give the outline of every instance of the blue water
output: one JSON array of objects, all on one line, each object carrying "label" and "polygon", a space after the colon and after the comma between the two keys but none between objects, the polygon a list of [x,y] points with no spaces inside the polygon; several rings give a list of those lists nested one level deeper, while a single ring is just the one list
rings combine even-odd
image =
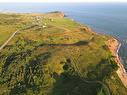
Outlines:
[{"label": "blue water", "polygon": [[53,4],[45,3],[0,3],[0,11],[24,12],[35,13],[41,13],[53,11],[62,11],[68,16],[72,18],[81,23],[89,25],[94,30],[98,32],[111,35],[117,38],[122,44],[122,46],[120,50],[120,55],[124,61],[124,63],[126,66],[127,69],[127,42],[126,44],[127,36],[127,3],[51,3]]}]

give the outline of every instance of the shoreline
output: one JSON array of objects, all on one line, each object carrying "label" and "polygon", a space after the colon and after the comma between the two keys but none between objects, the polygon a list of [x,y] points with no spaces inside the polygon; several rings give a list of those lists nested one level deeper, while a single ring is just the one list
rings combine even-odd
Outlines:
[{"label": "shoreline", "polygon": [[[119,67],[117,71],[116,72],[121,81],[126,88],[127,88],[127,73],[122,63],[122,59],[120,58],[119,53],[118,55],[121,45],[121,44],[117,39],[113,37],[114,38],[109,39],[108,42],[108,46],[110,50],[114,57],[115,55],[115,58],[114,59],[118,66]],[[96,32],[89,27],[90,26],[85,25],[88,31],[89,31],[96,34],[102,35],[104,34],[100,33]],[[11,41],[9,40],[14,36],[17,31],[6,41],[7,42],[3,44],[0,48],[0,50],[4,48],[4,46],[9,42],[7,41]],[[64,13],[62,12],[56,12],[62,15],[62,17],[64,17]],[[5,12],[5,13],[3,11],[3,15],[4,14],[9,14],[9,12]],[[32,13],[20,13],[22,14],[30,14]],[[11,13],[10,11],[10,14],[17,14],[17,13]],[[38,14],[42,14],[44,13],[40,13]],[[2,13],[1,11],[0,13]],[[20,14],[19,12],[18,15],[19,14]]]},{"label": "shoreline", "polygon": [[119,54],[118,55],[121,45],[121,44],[117,39],[113,38],[108,40],[108,45],[111,52],[115,57],[115,59],[114,57],[115,61],[117,64],[119,68],[118,69],[116,72],[121,81],[126,88],[127,88],[127,73],[123,65],[120,57]]},{"label": "shoreline", "polygon": [[123,65],[121,60],[122,60],[118,53],[121,46],[121,42],[119,45],[119,49],[118,47],[116,54],[117,52],[117,57],[118,63],[119,69],[118,67],[117,73],[123,84],[127,89],[127,73],[124,67],[124,65]]},{"label": "shoreline", "polygon": [[[122,60],[120,56],[119,55],[119,51],[121,47],[121,44],[117,38],[113,37],[108,40],[108,45],[109,49],[113,55],[114,56],[116,57],[114,59],[118,66],[118,70],[116,72],[122,83],[125,87],[126,89],[127,87],[127,71],[125,69],[123,63],[122,65]],[[95,31],[91,28],[88,26],[87,27],[89,32],[90,32],[100,35],[106,35],[102,33],[99,33]],[[111,43],[109,42],[111,39]],[[113,50],[112,48],[113,46]]]},{"label": "shoreline", "polygon": [[[107,47],[108,45],[109,49],[113,55],[114,56],[116,57],[114,59],[118,66],[118,70],[116,72],[122,83],[125,87],[126,89],[127,87],[127,71],[126,71],[122,62],[122,60],[120,56],[119,55],[119,51],[121,47],[121,43],[120,42],[117,38],[113,37],[109,39],[108,42]],[[95,31],[90,28],[91,30],[92,31],[97,34],[100,35],[104,35],[106,34],[100,33],[99,33]]]},{"label": "shoreline", "polygon": [[[124,67],[123,63],[122,65],[122,60],[120,56],[119,55],[119,51],[121,47],[121,43],[120,42],[117,38],[113,37],[108,40],[108,45],[109,49],[113,55],[114,56],[116,57],[114,59],[115,61],[118,66],[118,70],[116,72],[122,83],[125,87],[126,89],[127,87],[127,72]],[[95,31],[89,27],[87,28],[91,29],[89,31],[96,34],[100,35],[104,35],[106,34],[100,33],[99,33]]]}]

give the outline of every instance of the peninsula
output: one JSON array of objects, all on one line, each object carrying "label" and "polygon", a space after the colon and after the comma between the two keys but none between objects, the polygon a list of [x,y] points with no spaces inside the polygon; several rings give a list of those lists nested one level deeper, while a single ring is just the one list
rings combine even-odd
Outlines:
[{"label": "peninsula", "polygon": [[114,38],[110,36],[96,33],[91,28],[86,25],[83,25],[65,16],[63,12],[55,11],[56,12],[51,12],[43,14],[35,13],[0,13],[0,95],[126,95],[127,91],[127,75],[118,55],[118,52],[120,47],[120,43]]}]

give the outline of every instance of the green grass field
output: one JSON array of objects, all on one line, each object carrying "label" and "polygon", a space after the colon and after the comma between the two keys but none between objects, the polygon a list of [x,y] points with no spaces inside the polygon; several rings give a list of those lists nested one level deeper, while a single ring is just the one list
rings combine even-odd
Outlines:
[{"label": "green grass field", "polygon": [[111,53],[107,47],[107,40],[111,38],[111,37],[94,33],[88,29],[88,27],[80,24],[68,18],[62,18],[61,13],[53,12],[55,13],[41,14],[15,14],[11,15],[3,14],[0,15],[0,20],[6,17],[17,20],[13,22],[8,22],[8,18],[6,23],[0,24],[0,40],[0,44],[4,43],[9,36],[16,30],[22,30],[17,33],[4,49],[0,53],[0,95],[106,95],[106,91],[101,84],[94,82],[89,82],[91,83],[84,82],[85,80],[92,81],[99,81],[106,85],[109,88],[111,95],[125,95],[127,89],[124,87],[116,73],[118,67],[115,62],[113,58]]}]

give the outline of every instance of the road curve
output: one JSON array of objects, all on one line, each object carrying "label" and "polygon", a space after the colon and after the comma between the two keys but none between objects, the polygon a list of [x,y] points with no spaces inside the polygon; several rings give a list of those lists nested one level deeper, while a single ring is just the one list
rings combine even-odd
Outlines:
[{"label": "road curve", "polygon": [[8,41],[4,42],[4,44],[0,46],[0,51],[8,44],[11,39],[15,36],[17,32],[18,32],[20,31],[16,31],[6,40]]}]

